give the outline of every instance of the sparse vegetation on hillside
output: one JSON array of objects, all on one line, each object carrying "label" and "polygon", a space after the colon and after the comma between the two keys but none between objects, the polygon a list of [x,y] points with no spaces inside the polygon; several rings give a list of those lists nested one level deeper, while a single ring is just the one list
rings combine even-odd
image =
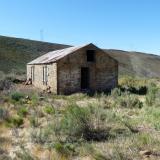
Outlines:
[{"label": "sparse vegetation on hillside", "polygon": [[56,44],[44,42],[29,40],[25,39],[15,38],[0,36],[0,71],[2,71],[5,73],[13,73],[20,75],[20,74],[24,74],[26,71],[26,63],[27,63],[32,60],[45,53],[53,50],[66,48],[68,46],[66,45]]},{"label": "sparse vegetation on hillside", "polygon": [[[27,63],[43,54],[53,50],[62,49],[70,46],[67,45],[59,44],[43,42],[24,39],[0,36],[0,74],[1,76],[3,71],[5,74],[12,73],[17,74],[15,75],[21,76],[19,75],[25,76],[26,70],[26,63]],[[119,63],[119,75],[128,75],[138,77],[158,77],[160,76],[160,72],[159,68],[160,64],[160,57],[155,55],[147,54],[136,52],[130,52],[118,50],[103,50],[105,51],[112,57],[116,59]]]},{"label": "sparse vegetation on hillside", "polygon": [[139,52],[130,52],[119,50],[105,50],[108,54],[116,59],[119,63],[119,70],[120,76],[123,75],[121,76],[127,75],[137,77],[145,77],[152,78],[152,77],[156,78],[160,76],[160,72],[158,68],[159,68],[160,62],[160,56],[151,54],[146,54]]},{"label": "sparse vegetation on hillside", "polygon": [[[156,159],[160,159],[160,124],[160,113],[159,109],[160,105],[159,97],[160,91],[160,83],[158,79],[135,79],[128,77],[126,77],[119,80],[119,87],[114,89],[110,94],[98,93],[90,95],[79,93],[68,96],[47,94],[39,93],[31,89],[23,87],[19,84],[16,85],[14,90],[4,91],[0,91],[0,152],[4,157],[9,159],[15,157],[21,159],[44,159],[48,160],[61,159],[71,159],[108,160],[141,160],[147,157],[152,160]],[[134,92],[143,87],[147,88],[145,92]]]}]

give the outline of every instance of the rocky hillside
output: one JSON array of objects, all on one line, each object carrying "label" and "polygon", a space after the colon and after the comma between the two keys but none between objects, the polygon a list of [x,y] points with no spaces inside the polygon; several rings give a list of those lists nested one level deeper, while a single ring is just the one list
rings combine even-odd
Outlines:
[{"label": "rocky hillside", "polygon": [[[43,54],[49,51],[60,49],[68,47],[68,45],[59,44],[43,42],[24,39],[15,38],[0,36],[0,71],[4,71],[2,72],[7,73],[14,71],[22,73],[25,73],[26,63]],[[136,52],[130,52],[118,50],[105,50],[111,56],[119,61],[119,74],[122,75],[126,74],[129,75],[148,77],[160,77],[160,56]]]}]

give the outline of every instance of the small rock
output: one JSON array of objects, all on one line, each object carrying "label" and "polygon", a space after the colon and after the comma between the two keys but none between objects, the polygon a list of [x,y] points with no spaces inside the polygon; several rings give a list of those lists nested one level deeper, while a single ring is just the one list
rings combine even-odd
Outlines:
[{"label": "small rock", "polygon": [[28,99],[26,100],[30,99],[28,95],[24,98]]},{"label": "small rock", "polygon": [[141,154],[139,155],[145,156],[149,156],[153,153],[152,152],[148,150],[146,150],[138,152]]}]

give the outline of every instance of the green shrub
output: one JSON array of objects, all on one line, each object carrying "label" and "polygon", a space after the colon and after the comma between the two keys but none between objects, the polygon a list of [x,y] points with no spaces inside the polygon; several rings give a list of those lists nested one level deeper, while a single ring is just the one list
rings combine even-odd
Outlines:
[{"label": "green shrub", "polygon": [[28,113],[28,109],[25,107],[20,107],[17,112],[18,115],[22,117],[27,115]]},{"label": "green shrub", "polygon": [[133,108],[142,108],[143,107],[143,103],[136,97],[132,95],[131,96],[128,92],[128,94],[124,95],[123,96],[118,98],[116,101],[116,102],[120,107]]},{"label": "green shrub", "polygon": [[146,104],[149,106],[151,106],[155,104],[156,102],[157,95],[159,90],[156,85],[157,84],[151,83],[148,88],[148,91],[146,97]]},{"label": "green shrub", "polygon": [[55,109],[51,106],[47,106],[44,108],[44,112],[48,114],[54,114],[55,113]]},{"label": "green shrub", "polygon": [[11,96],[12,100],[19,101],[20,99],[24,98],[24,94],[23,94],[19,92],[15,92],[11,94]]},{"label": "green shrub", "polygon": [[144,95],[147,93],[147,87],[148,85],[146,79],[138,78],[128,76],[124,76],[120,78],[119,81],[119,85],[122,91],[128,91],[135,94]]},{"label": "green shrub", "polygon": [[154,140],[150,135],[151,134],[145,133],[141,133],[137,135],[137,141],[139,146],[142,146],[152,144]]},{"label": "green shrub", "polygon": [[14,117],[12,121],[14,125],[15,126],[19,127],[20,126],[23,124],[23,118],[22,118],[19,116],[15,117]]},{"label": "green shrub", "polygon": [[132,77],[130,76],[124,76],[120,78],[119,81],[119,85],[122,87],[127,88],[131,88],[131,87],[135,88],[139,88],[143,86],[146,86],[147,82],[146,79]]},{"label": "green shrub", "polygon": [[60,130],[59,128],[60,133],[65,134],[66,140],[69,142],[81,140],[83,139],[88,141],[92,140],[97,141],[106,140],[109,136],[109,129],[104,127],[105,120],[104,113],[102,116],[102,112],[97,111],[100,109],[95,110],[97,109],[95,107],[81,108],[78,106],[74,104],[74,105],[69,106],[66,112],[65,112],[61,122],[59,126]]},{"label": "green shrub", "polygon": [[21,126],[23,123],[23,118],[22,118],[19,116],[15,116],[11,118],[7,121],[10,123],[14,126],[17,127]]},{"label": "green shrub", "polygon": [[90,125],[90,119],[89,110],[88,110],[85,108],[81,108],[75,105],[76,106],[69,106],[69,107],[62,120],[61,125],[61,126],[64,131],[71,139],[73,137],[77,138],[77,137],[79,138],[84,136],[84,137],[88,136],[85,134],[89,133]]},{"label": "green shrub", "polygon": [[31,96],[31,102],[32,106],[34,106],[38,104],[39,102],[39,100],[38,95],[34,94]]},{"label": "green shrub", "polygon": [[75,150],[75,146],[73,144],[69,143],[62,143],[58,142],[54,144],[54,147],[57,152],[61,155],[66,157],[71,156],[72,156],[76,153]]}]

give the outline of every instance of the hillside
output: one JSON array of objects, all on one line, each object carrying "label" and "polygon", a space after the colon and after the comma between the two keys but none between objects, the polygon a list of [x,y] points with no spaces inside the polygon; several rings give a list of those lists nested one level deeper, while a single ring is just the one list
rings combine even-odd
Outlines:
[{"label": "hillside", "polygon": [[[24,73],[25,73],[26,63],[41,55],[45,53],[53,50],[60,49],[68,47],[68,45],[59,44],[43,42],[24,39],[0,36],[0,70],[6,73],[12,72],[13,70],[17,72]],[[111,56],[119,61],[119,74],[121,75],[125,74],[138,76],[153,77],[159,77],[160,75],[160,69],[159,71],[160,63],[160,56],[153,55],[136,52],[130,52],[118,50],[105,50]]]},{"label": "hillside", "polygon": [[104,50],[108,53],[114,58],[119,61],[119,71],[120,75],[126,75],[124,74],[131,75],[141,77],[160,77],[160,69],[159,71],[160,63],[160,56],[155,55],[151,54],[147,54],[138,52],[130,52],[118,50]]},{"label": "hillside", "polygon": [[10,71],[15,70],[18,72],[25,72],[26,64],[28,62],[41,55],[45,53],[53,50],[60,49],[67,47],[67,45],[56,44],[44,42],[29,40],[25,39],[15,38],[0,36],[0,70],[4,72],[5,73],[12,72]]}]

